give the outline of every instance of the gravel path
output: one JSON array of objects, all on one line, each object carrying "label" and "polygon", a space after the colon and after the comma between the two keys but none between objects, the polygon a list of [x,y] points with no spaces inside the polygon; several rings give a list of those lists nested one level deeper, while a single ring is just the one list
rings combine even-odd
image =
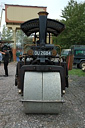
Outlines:
[{"label": "gravel path", "polygon": [[14,85],[15,73],[16,67],[16,63],[12,62],[13,63],[10,63],[8,67],[9,69],[9,77],[3,77],[4,73],[3,67],[3,63],[0,67],[0,128],[85,128],[85,77],[71,76],[69,76],[69,88],[66,89],[66,93],[64,96],[65,102],[61,111],[59,114],[38,114],[30,114],[26,115],[23,110],[23,104],[19,101],[23,98],[22,97],[19,93],[18,95],[18,90],[16,86]]}]

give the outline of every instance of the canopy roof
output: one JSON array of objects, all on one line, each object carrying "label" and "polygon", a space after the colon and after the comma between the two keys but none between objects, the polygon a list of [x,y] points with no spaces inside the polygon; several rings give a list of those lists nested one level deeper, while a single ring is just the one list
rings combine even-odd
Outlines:
[{"label": "canopy roof", "polygon": [[[37,19],[33,19],[25,22],[21,24],[21,28],[26,35],[29,36],[33,33],[38,32],[39,32],[39,18],[35,18]],[[55,34],[53,35],[57,36],[65,29],[65,25],[62,23],[55,20],[49,19],[47,19],[47,32],[50,33]]]}]

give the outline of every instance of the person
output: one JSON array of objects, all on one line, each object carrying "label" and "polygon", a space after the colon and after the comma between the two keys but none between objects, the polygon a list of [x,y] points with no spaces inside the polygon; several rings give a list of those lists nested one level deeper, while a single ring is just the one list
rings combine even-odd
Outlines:
[{"label": "person", "polygon": [[4,48],[2,53],[0,50],[0,53],[4,54],[3,55],[4,68],[5,72],[5,76],[8,77],[8,68],[9,58],[9,54],[6,48]]},{"label": "person", "polygon": [[0,53],[0,64],[1,66],[2,58],[2,53]]},{"label": "person", "polygon": [[20,54],[20,50],[19,49],[16,53],[17,61],[17,63],[20,59],[19,58]]}]

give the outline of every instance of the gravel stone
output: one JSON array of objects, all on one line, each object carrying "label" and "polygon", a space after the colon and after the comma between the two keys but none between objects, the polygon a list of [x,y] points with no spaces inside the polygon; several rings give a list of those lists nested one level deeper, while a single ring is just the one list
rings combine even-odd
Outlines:
[{"label": "gravel stone", "polygon": [[3,64],[1,64],[0,69],[0,128],[85,128],[85,77],[71,76],[69,76],[69,88],[66,88],[66,93],[63,97],[65,101],[65,102],[63,105],[61,112],[58,114],[25,114],[23,108],[23,104],[19,101],[23,98],[22,97],[18,92],[18,88],[14,85],[15,83],[15,76],[16,66],[16,62],[10,62],[8,66],[9,73],[9,77],[4,77],[4,68]]}]

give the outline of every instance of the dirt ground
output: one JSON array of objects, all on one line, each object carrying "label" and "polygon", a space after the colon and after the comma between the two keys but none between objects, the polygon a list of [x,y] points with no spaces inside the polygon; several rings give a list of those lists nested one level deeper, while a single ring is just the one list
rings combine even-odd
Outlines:
[{"label": "dirt ground", "polygon": [[19,101],[23,98],[22,97],[19,93],[18,95],[18,90],[16,86],[14,85],[15,83],[15,79],[16,63],[12,62],[11,62],[8,67],[9,71],[9,77],[5,77],[3,76],[4,74],[3,63],[0,67],[0,128],[85,128],[85,77],[71,76],[69,76],[69,88],[66,89],[66,93],[64,96],[65,103],[63,105],[61,112],[58,114],[25,114],[23,108],[23,104]]}]

